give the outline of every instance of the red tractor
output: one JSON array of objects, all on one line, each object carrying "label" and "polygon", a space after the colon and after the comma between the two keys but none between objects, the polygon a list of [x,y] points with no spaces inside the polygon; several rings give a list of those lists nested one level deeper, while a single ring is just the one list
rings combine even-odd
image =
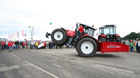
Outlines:
[{"label": "red tractor", "polygon": [[116,34],[116,26],[114,25],[105,25],[104,27],[100,27],[99,29],[100,35],[98,37],[99,42],[121,42],[121,39],[119,34]]},{"label": "red tractor", "polygon": [[101,51],[102,53],[107,52],[122,52],[120,51],[128,52],[129,49],[127,45],[121,43],[115,42],[100,42],[96,39],[94,37],[94,31],[97,29],[93,29],[95,28],[82,24],[78,23],[77,22],[75,31],[67,30],[66,30],[63,28],[61,28],[53,30],[51,34],[47,32],[46,35],[47,39],[49,35],[50,37],[51,35],[51,38],[54,44],[59,45],[63,45],[67,43],[68,45],[72,45],[76,47],[77,53],[81,56],[86,56],[84,57],[93,56],[95,55],[97,51]]}]

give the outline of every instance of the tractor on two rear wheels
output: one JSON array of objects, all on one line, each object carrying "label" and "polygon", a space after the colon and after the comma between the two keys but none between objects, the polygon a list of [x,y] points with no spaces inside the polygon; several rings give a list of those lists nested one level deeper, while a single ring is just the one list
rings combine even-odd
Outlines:
[{"label": "tractor on two rear wheels", "polygon": [[[72,31],[66,30],[62,28],[53,30],[51,34],[49,34],[47,32],[46,37],[48,37],[48,35],[50,35],[53,43],[57,45],[62,45],[66,44],[75,46],[77,51],[78,55],[87,57],[92,56],[95,54],[96,54],[97,48],[97,41],[94,41],[97,39],[93,38],[93,37],[95,29],[89,26],[82,24],[77,25],[79,24],[75,25],[77,26],[75,30],[76,31]],[[83,33],[79,33],[81,32],[77,29],[81,28],[79,27],[82,26],[81,29],[82,27],[84,31],[85,29],[85,32]]]},{"label": "tractor on two rear wheels", "polygon": [[97,51],[99,51],[103,53],[108,52],[128,52],[129,50],[129,46],[121,43],[121,39],[119,35],[117,33],[116,35],[116,30],[114,25],[107,25],[104,27],[99,28],[100,32],[100,35],[98,36],[98,40],[94,38],[94,31],[97,30],[89,26],[82,24],[76,24],[76,28],[75,31],[67,30],[63,28],[52,30],[54,31],[50,34],[51,33],[46,33],[46,37],[51,36],[52,42],[56,45],[61,46],[65,45],[65,44],[69,46],[70,45],[75,46],[77,52],[79,56],[86,57],[90,57],[95,55]]}]

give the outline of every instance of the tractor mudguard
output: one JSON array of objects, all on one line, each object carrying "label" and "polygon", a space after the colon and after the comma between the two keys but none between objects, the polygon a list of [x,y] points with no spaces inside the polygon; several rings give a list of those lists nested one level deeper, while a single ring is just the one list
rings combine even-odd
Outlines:
[{"label": "tractor mudguard", "polygon": [[102,42],[100,43],[99,44],[99,48],[101,49],[99,49],[101,53],[114,52],[129,52],[129,46],[122,43],[116,42]]},{"label": "tractor mudguard", "polygon": [[93,37],[88,35],[89,34],[84,34],[80,39],[87,37],[89,37],[95,40],[96,42],[97,44],[98,42],[98,40],[97,39]]},{"label": "tractor mudguard", "polygon": [[82,40],[81,39],[89,37],[90,38],[94,40],[95,40],[95,41],[98,46],[98,40],[93,37],[89,36],[86,34],[85,34],[77,40],[76,44],[77,46],[78,41]]},{"label": "tractor mudguard", "polygon": [[67,36],[74,37],[76,33],[75,31],[67,30],[66,29]]}]

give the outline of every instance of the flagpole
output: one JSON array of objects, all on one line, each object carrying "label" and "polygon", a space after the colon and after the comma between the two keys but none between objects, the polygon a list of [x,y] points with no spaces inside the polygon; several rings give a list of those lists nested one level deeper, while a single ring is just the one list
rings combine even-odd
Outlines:
[{"label": "flagpole", "polygon": [[33,38],[31,26],[27,26],[30,28],[31,38],[32,42],[33,40]]}]

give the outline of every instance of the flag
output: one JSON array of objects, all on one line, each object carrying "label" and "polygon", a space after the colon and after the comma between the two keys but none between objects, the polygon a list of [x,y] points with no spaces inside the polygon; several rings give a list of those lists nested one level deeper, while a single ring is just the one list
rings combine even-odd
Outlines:
[{"label": "flag", "polygon": [[12,39],[12,34],[10,34],[10,38]]},{"label": "flag", "polygon": [[24,30],[22,30],[22,36],[24,36]]},{"label": "flag", "polygon": [[8,39],[10,39],[10,35],[8,33]]},{"label": "flag", "polygon": [[13,39],[14,37],[14,32],[13,34]]},{"label": "flag", "polygon": [[32,35],[34,35],[34,27],[32,27]]},{"label": "flag", "polygon": [[17,37],[19,37],[19,32],[17,32]]}]

